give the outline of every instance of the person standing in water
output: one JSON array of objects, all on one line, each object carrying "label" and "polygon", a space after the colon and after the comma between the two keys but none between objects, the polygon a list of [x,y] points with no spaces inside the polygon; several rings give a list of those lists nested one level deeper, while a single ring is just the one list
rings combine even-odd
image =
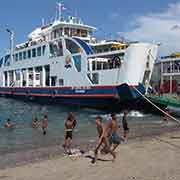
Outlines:
[{"label": "person standing in water", "polygon": [[96,125],[99,137],[98,143],[95,149],[94,154],[95,154],[94,159],[92,162],[95,163],[97,160],[98,156],[98,152],[101,146],[104,144],[104,145],[106,148],[106,152],[111,154],[113,157],[113,161],[114,161],[116,157],[114,152],[110,149],[108,138],[108,132],[105,125],[103,124],[102,119],[100,116],[97,116],[96,119]]},{"label": "person standing in water", "polygon": [[43,135],[46,135],[47,133],[48,123],[48,119],[47,115],[44,115],[44,117],[42,121],[42,125]]},{"label": "person standing in water", "polygon": [[128,111],[126,110],[125,109],[122,121],[122,124],[124,132],[123,136],[125,143],[127,143],[129,131],[128,122]]},{"label": "person standing in water", "polygon": [[76,125],[76,121],[74,113],[70,112],[68,116],[66,121],[65,122],[65,135],[64,139],[65,138],[63,147],[64,147],[65,152],[69,154],[70,156],[71,152],[71,148],[73,135],[73,131]]},{"label": "person standing in water", "polygon": [[39,122],[37,117],[35,117],[32,121],[32,128],[38,128],[39,126]]}]

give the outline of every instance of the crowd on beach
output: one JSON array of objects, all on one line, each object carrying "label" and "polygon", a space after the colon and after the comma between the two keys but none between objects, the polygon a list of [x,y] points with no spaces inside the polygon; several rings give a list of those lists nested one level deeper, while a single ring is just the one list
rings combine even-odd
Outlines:
[{"label": "crowd on beach", "polygon": [[[129,127],[128,126],[128,111],[124,111],[123,117],[122,120],[122,124],[124,132],[123,136],[120,136],[119,129],[120,131],[120,126],[118,123],[117,118],[115,113],[112,113],[110,118],[109,118],[107,123],[103,123],[103,119],[100,115],[95,118],[95,122],[98,134],[98,141],[94,151],[94,162],[96,162],[98,154],[98,152],[101,148],[101,153],[110,153],[112,156],[114,161],[116,157],[115,149],[120,145],[121,141],[127,142],[128,138]],[[66,154],[70,155],[72,154],[71,150],[73,137],[74,128],[75,130],[77,123],[75,114],[71,111],[68,115],[64,125],[64,142],[63,147]],[[42,120],[38,120],[38,118],[36,117],[32,119],[32,125],[31,123],[32,128],[36,129],[40,127],[41,127],[42,131],[42,134],[45,135],[47,134],[48,126],[48,118],[47,114],[45,114]],[[15,127],[9,118],[6,122],[4,125],[4,128],[11,129]]]},{"label": "crowd on beach", "polygon": [[[122,122],[123,133],[121,136],[121,129],[117,119],[116,113],[112,113],[110,117],[106,123],[104,123],[103,118],[100,116],[96,116],[95,121],[96,129],[97,127],[98,139],[97,144],[94,150],[94,154],[93,163],[97,162],[98,156],[98,152],[100,151],[101,153],[108,154],[108,153],[112,155],[113,159],[113,162],[116,158],[116,151],[115,153],[116,148],[120,145],[122,141],[127,144],[129,131],[128,120],[128,112],[126,109],[123,113]],[[72,153],[71,149],[73,141],[73,136],[74,130],[76,127],[77,123],[75,114],[71,111],[68,115],[64,125],[64,142],[63,146],[65,154],[71,155]],[[48,126],[48,118],[47,114],[45,114],[42,120],[38,120],[38,118],[36,117],[32,119],[32,125],[31,123],[32,128],[36,129],[40,127],[41,127],[42,131],[42,134],[45,135],[47,134]],[[10,129],[14,128],[14,126],[10,119],[7,119],[6,123],[4,124],[4,128]],[[164,121],[168,122],[168,113],[167,111],[164,117]]]}]

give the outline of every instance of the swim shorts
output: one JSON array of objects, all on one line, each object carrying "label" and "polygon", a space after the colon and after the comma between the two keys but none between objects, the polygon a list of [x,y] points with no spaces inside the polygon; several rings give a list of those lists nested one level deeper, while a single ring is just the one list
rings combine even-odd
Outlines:
[{"label": "swim shorts", "polygon": [[66,134],[65,139],[69,139],[68,138],[72,139],[72,131],[66,131]]},{"label": "swim shorts", "polygon": [[110,137],[109,141],[110,143],[111,144],[117,144],[117,145],[121,143],[121,139],[118,135],[114,133],[115,134],[111,134]]}]

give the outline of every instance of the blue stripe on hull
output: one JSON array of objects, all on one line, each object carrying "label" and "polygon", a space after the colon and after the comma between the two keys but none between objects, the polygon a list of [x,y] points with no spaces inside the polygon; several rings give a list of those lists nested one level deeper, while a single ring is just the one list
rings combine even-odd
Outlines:
[{"label": "blue stripe on hull", "polygon": [[[119,86],[101,86],[84,88],[74,89],[70,87],[62,87],[64,88],[59,87],[37,88],[24,87],[22,88],[10,87],[12,88],[4,87],[0,88],[0,94],[2,95],[6,95],[12,97],[22,97],[28,99],[47,102],[53,102],[65,104],[71,104],[84,106],[95,107],[106,107],[116,105],[119,103],[128,101],[132,101],[140,97],[139,93],[132,87],[130,87],[126,84],[123,84]],[[137,87],[143,94],[144,92],[144,88],[141,84]]]}]

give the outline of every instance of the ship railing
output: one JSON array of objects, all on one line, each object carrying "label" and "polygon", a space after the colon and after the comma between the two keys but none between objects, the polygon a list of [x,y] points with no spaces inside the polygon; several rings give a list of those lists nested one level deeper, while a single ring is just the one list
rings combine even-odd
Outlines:
[{"label": "ship railing", "polygon": [[123,54],[127,51],[125,50],[113,50],[115,51],[103,52],[99,53],[95,53],[91,55],[88,55],[88,58],[92,58],[106,56],[114,55],[119,54]]}]

